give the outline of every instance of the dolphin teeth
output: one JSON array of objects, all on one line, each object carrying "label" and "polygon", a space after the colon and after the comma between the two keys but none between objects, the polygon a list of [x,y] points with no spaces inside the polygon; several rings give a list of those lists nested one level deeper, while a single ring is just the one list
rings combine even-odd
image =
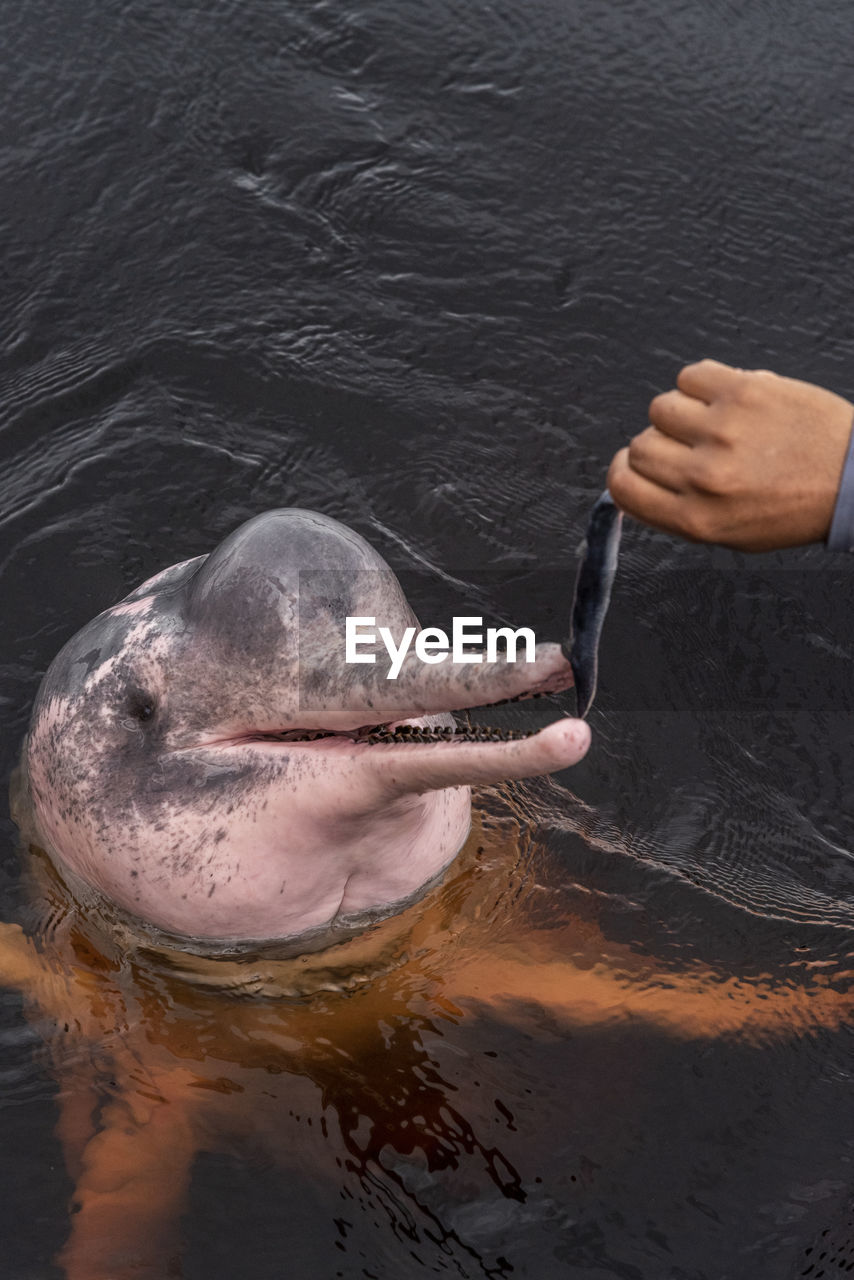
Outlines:
[{"label": "dolphin teeth", "polygon": [[413,725],[400,725],[396,730],[381,728],[369,733],[360,735],[358,741],[367,745],[386,744],[443,743],[476,743],[505,742],[525,739],[538,731],[534,730],[528,731],[475,725],[465,728],[448,726],[436,728]]},{"label": "dolphin teeth", "polygon": [[538,731],[501,728],[475,724],[467,727],[453,726],[442,726],[434,728],[419,725],[403,724],[393,730],[385,725],[366,726],[350,734],[321,730],[288,731],[258,735],[259,740],[271,740],[299,743],[311,742],[332,737],[345,737],[363,745],[430,743],[472,743],[507,742],[525,739]]}]

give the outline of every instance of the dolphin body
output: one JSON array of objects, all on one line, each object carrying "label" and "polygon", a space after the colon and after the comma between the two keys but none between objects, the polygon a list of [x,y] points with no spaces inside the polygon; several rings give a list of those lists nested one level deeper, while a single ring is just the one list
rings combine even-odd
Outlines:
[{"label": "dolphin body", "polygon": [[[344,654],[345,617],[370,616],[397,637],[417,622],[391,569],[366,541],[334,519],[293,507],[269,512],[242,524],[210,554],[169,567],[94,619],[66,644],[47,671],[36,699],[24,752],[36,830],[65,874],[155,929],[187,940],[223,944],[327,936],[330,930],[397,910],[438,878],[463,845],[470,827],[470,786],[558,771],[577,762],[589,748],[590,732],[582,719],[562,718],[536,734],[484,741],[456,727],[450,711],[569,688],[573,664],[558,644],[538,644],[534,662],[426,663],[410,652],[396,680],[387,680],[388,654],[378,645],[374,663],[346,664]],[[590,607],[576,616],[584,671],[595,654],[604,614],[601,591],[592,591]],[[614,539],[613,523],[593,541],[592,554],[602,560],[600,540]]]}]

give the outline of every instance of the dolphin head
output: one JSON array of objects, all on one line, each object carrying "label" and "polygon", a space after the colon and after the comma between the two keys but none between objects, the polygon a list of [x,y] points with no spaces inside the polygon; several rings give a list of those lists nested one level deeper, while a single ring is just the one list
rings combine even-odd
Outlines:
[{"label": "dolphin head", "polygon": [[211,554],[166,569],[84,627],[55,658],[39,689],[27,740],[26,761],[36,827],[59,863],[120,906],[158,928],[199,939],[240,940],[294,937],[361,913],[394,909],[436,878],[458,852],[470,828],[470,785],[531,776],[571,765],[586,752],[590,734],[583,722],[565,719],[519,741],[469,741],[455,730],[450,711],[571,685],[571,666],[557,645],[538,645],[535,662],[425,663],[410,654],[391,680],[386,646],[362,649],[374,662],[345,661],[346,617],[370,617],[398,640],[416,620],[391,569],[365,540],[333,519],[302,509],[283,509],[255,517],[227,537]]}]

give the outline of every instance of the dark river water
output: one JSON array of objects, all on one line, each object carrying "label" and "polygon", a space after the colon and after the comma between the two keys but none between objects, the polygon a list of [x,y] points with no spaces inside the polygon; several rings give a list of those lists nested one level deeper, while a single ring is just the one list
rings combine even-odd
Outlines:
[{"label": "dark river water", "polygon": [[[586,516],[614,450],[646,423],[646,405],[686,361],[706,355],[787,373],[854,395],[854,123],[850,7],[844,0],[471,0],[116,2],[6,6],[0,62],[0,541],[2,768],[11,775],[41,674],[68,635],[159,568],[207,551],[249,515],[277,506],[315,507],[357,528],[396,568],[423,623],[471,612],[561,638]],[[817,549],[756,559],[689,546],[629,524],[601,660],[589,758],[556,780],[480,797],[504,887],[487,906],[491,932],[566,958],[566,1004],[573,1005],[573,974],[610,963],[626,998],[609,1015],[564,1022],[520,999],[514,1013],[458,990],[442,1007],[416,983],[394,987],[398,1021],[365,1011],[363,1056],[314,1049],[197,1064],[222,1109],[196,1141],[180,1224],[183,1275],[200,1280],[446,1276],[669,1280],[771,1280],[837,1274],[854,1259],[851,1031],[825,1010],[851,983],[854,870],[852,562]],[[2,999],[0,1230],[8,1280],[57,1280],[73,1188],[55,1126],[93,1041],[61,1042],[14,990]],[[723,991],[794,991],[810,1011],[801,1021],[674,1027],[646,1016],[634,964],[660,989],[690,971],[714,975]],[[3,810],[0,918],[32,924],[16,828]],[[178,1018],[158,996],[132,1031],[140,1053],[181,1056],[145,1018]],[[517,727],[552,719],[557,708],[541,702],[506,713]],[[93,1076],[96,1113],[108,1114],[110,1067]],[[229,1118],[229,1096],[266,1098]],[[426,950],[438,966],[447,940],[437,933]]]}]

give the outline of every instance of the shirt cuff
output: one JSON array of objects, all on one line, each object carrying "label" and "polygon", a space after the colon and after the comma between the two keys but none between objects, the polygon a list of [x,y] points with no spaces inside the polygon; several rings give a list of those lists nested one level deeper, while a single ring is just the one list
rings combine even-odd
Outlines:
[{"label": "shirt cuff", "polygon": [[852,428],[833,515],[826,543],[828,549],[834,551],[854,551],[854,428]]}]

